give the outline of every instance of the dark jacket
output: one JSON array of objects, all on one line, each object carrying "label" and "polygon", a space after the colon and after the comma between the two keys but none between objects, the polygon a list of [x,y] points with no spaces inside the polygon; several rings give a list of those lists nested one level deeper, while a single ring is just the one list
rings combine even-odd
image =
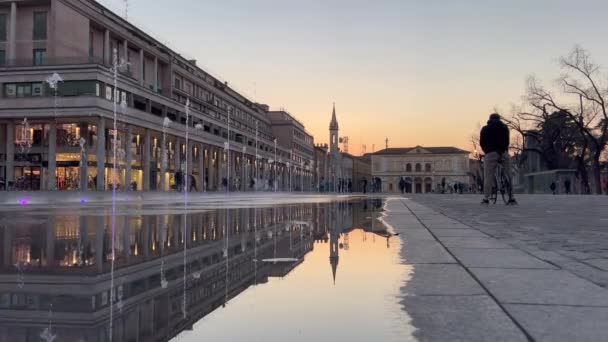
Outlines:
[{"label": "dark jacket", "polygon": [[482,128],[480,135],[480,144],[482,149],[485,154],[488,154],[494,152],[502,153],[507,152],[509,147],[510,135],[508,127],[499,119],[492,119],[488,121],[486,126]]}]

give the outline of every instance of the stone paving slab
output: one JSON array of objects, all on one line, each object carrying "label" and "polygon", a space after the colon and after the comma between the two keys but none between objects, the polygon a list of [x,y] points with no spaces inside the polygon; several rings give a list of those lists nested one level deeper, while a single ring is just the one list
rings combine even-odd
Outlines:
[{"label": "stone paving slab", "polygon": [[532,256],[518,249],[482,249],[460,248],[450,248],[450,250],[461,263],[467,267],[488,268],[513,268],[536,269],[557,269],[554,265],[550,264]]},{"label": "stone paving slab", "polygon": [[477,230],[468,228],[462,229],[451,229],[429,228],[435,236],[440,237],[488,237],[488,235]]},{"label": "stone paving slab", "polygon": [[567,271],[561,270],[543,270],[492,268],[469,268],[473,273],[491,293],[495,295],[500,302],[509,303],[543,304],[588,306],[603,306],[608,307],[608,291]]},{"label": "stone paving slab", "polygon": [[440,237],[439,239],[446,247],[463,248],[476,248],[483,249],[488,248],[495,249],[508,248],[512,248],[512,247],[497,240],[492,238],[484,237]]},{"label": "stone paving slab", "polygon": [[408,296],[403,299],[401,303],[412,319],[410,323],[417,328],[413,335],[420,341],[460,341],[464,342],[501,341],[527,341],[526,337],[489,296]]},{"label": "stone paving slab", "polygon": [[435,241],[415,241],[409,242],[406,240],[402,240],[404,241],[402,246],[401,255],[404,261],[403,262],[407,264],[417,264],[440,263],[456,263],[455,259],[445,250],[442,245]]},{"label": "stone paving slab", "polygon": [[482,288],[477,281],[474,280],[468,272],[458,264],[419,264],[414,266],[410,275],[411,279],[402,290],[402,294],[409,296],[412,295],[424,296],[429,295],[444,295],[448,296],[463,295],[484,295],[487,293]]},{"label": "stone paving slab", "polygon": [[[603,271],[604,261],[608,259],[608,230],[590,218],[591,224],[579,225],[571,220],[574,216],[555,218],[559,211],[554,208],[543,210],[508,208],[493,206],[481,208],[486,212],[477,213],[480,209],[468,203],[465,210],[452,210],[451,206],[465,196],[452,196],[454,203],[440,202],[439,212],[434,204],[426,206],[408,199],[400,200],[411,212],[411,217],[402,212],[411,225],[413,217],[431,233],[438,246],[416,225],[417,229],[400,229],[398,221],[394,221],[396,231],[402,232],[404,261],[420,258],[432,248],[434,255],[441,255],[440,248],[454,260],[454,264],[414,264],[411,278],[403,289],[403,304],[417,330],[414,335],[421,340],[478,341],[527,340],[526,334],[535,341],[595,341],[608,340],[608,290],[601,285],[608,282],[608,273]],[[467,291],[481,288],[486,294],[476,294]],[[471,287],[471,281],[480,285]],[[452,294],[450,285],[454,286]]]},{"label": "stone paving slab", "polygon": [[563,306],[529,305],[507,304],[506,307],[509,312],[524,328],[537,342],[558,342],[585,341],[592,342],[608,340],[608,308],[581,307]]}]

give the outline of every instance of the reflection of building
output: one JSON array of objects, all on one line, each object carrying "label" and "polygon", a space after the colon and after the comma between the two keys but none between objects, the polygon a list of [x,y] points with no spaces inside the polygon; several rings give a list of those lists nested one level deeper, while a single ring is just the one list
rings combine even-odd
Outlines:
[{"label": "reflection of building", "polygon": [[[259,175],[258,184],[267,184],[271,177],[269,160],[283,159],[282,169],[291,158],[292,145],[278,144],[278,157],[274,158],[273,131],[263,106],[255,103],[197,65],[196,60],[189,60],[94,0],[0,1],[0,32],[6,37],[0,37],[0,142],[0,180],[6,180],[6,187],[21,190],[108,190],[113,176],[113,140],[117,141],[117,185],[122,189],[129,187],[139,190],[169,190],[175,172],[188,164],[187,173],[195,177],[199,191],[220,189],[230,170],[230,186],[241,190],[250,189],[248,180],[255,175]],[[46,81],[55,71],[63,78],[54,91]],[[117,90],[113,81],[114,56],[122,67],[118,69]],[[118,103],[118,126],[115,132],[112,126],[114,103]],[[230,140],[230,159],[223,149],[226,140]],[[187,147],[184,137],[187,126],[191,132]],[[169,128],[163,129],[165,119],[170,121]],[[188,100],[190,105],[188,118],[185,106]]]},{"label": "reflection of building", "polygon": [[[184,236],[184,216],[163,205],[147,206],[131,215],[117,217],[115,252],[114,297],[110,293],[111,233],[111,219],[83,209],[82,215],[46,214],[25,216],[21,213],[3,214],[4,225],[0,229],[0,269],[3,275],[0,281],[0,341],[36,340],[43,329],[48,326],[50,304],[53,304],[52,325],[58,341],[77,342],[81,339],[91,342],[108,341],[109,305],[113,302],[113,333],[115,342],[132,341],[169,340],[253,284],[265,283],[268,277],[283,277],[296,267],[313,248],[313,241],[320,243],[331,242],[330,262],[333,274],[337,273],[339,250],[349,231],[359,228],[372,232],[382,232],[382,225],[371,229],[373,211],[378,210],[376,201],[356,202],[315,203],[288,207],[233,209],[188,214]],[[187,319],[182,314],[184,265],[183,258],[184,239],[188,243],[186,274]],[[293,263],[267,263],[261,261],[269,258],[294,258],[300,261]],[[228,259],[224,258],[226,230],[229,234]],[[168,283],[165,289],[161,284],[164,278]]]},{"label": "reflection of building", "polygon": [[418,146],[413,148],[388,148],[372,154],[372,174],[375,179],[379,179],[382,192],[400,192],[399,186],[401,179],[405,180],[405,193],[429,193],[441,189],[443,182],[447,187],[456,184],[464,184],[468,190],[470,180],[469,173],[469,152],[453,147],[424,147]]}]

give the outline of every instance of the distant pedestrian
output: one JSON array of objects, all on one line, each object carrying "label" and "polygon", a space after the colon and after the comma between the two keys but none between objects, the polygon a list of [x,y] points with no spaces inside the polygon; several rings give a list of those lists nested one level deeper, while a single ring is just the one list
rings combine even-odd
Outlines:
[{"label": "distant pedestrian", "polygon": [[557,187],[555,182],[552,182],[550,185],[550,189],[553,195],[556,195],[556,189]]},{"label": "distant pedestrian", "polygon": [[399,188],[402,194],[406,193],[405,192],[406,183],[404,178],[402,176],[399,182]]},{"label": "distant pedestrian", "polygon": [[350,193],[354,192],[353,191],[353,187],[352,180],[349,180],[348,183],[348,188]]},{"label": "distant pedestrian", "polygon": [[193,191],[191,190],[194,189],[194,191],[198,192],[196,181],[195,177],[192,175],[190,175],[190,180],[189,191]]},{"label": "distant pedestrian", "polygon": [[456,183],[455,182],[453,186],[454,192],[455,193],[459,192],[458,191],[458,184]]},{"label": "distant pedestrian", "polygon": [[222,180],[222,185],[224,189],[228,190],[228,182],[227,178],[224,177]]},{"label": "distant pedestrian", "polygon": [[180,168],[175,174],[174,176],[175,186],[175,187],[178,192],[181,192],[183,184],[183,173]]},{"label": "distant pedestrian", "polygon": [[363,182],[362,180],[363,186],[363,194],[366,194],[367,188],[367,184],[368,182],[366,178],[363,178]]},{"label": "distant pedestrian", "polygon": [[570,179],[566,179],[564,183],[565,189],[565,191],[567,195],[570,194],[571,190],[571,183]]}]

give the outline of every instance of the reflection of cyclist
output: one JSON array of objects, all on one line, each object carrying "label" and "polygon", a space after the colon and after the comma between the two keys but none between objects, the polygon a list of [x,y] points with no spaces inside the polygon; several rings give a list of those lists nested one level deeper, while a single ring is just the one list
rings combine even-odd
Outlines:
[{"label": "reflection of cyclist", "polygon": [[[508,127],[502,122],[499,114],[494,113],[490,115],[489,121],[486,126],[482,128],[480,135],[480,145],[485,154],[484,163],[484,198],[481,204],[489,204],[489,199],[492,193],[492,189],[495,185],[495,174],[498,163],[502,161],[505,172],[510,182],[510,163],[508,151],[510,136]],[[511,192],[508,204],[517,204]]]}]

